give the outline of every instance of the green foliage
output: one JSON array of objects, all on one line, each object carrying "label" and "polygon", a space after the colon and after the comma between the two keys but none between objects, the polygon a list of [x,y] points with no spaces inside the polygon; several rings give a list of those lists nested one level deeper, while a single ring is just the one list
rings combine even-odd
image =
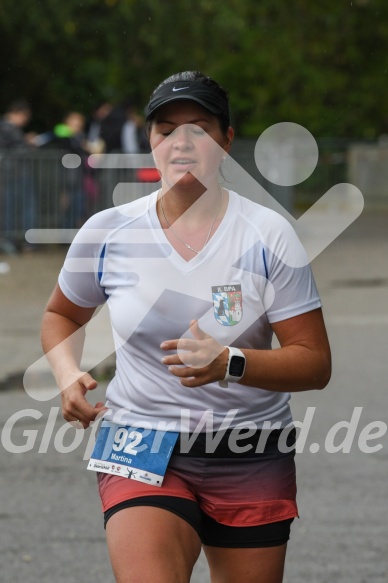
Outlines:
[{"label": "green foliage", "polygon": [[385,105],[388,69],[388,25],[386,0],[327,0],[323,3],[300,0],[285,2],[268,0],[168,0],[47,0],[0,0],[0,37],[2,41],[0,109],[16,97],[25,96],[33,105],[35,125],[43,129],[55,124],[67,110],[73,109],[88,113],[100,99],[109,99],[115,102],[129,96],[133,98],[141,111],[154,87],[165,77],[180,70],[199,69],[214,77],[230,91],[236,128],[240,134],[255,137],[269,125],[281,121],[292,121],[303,124],[316,136],[374,137],[388,131],[388,114]]}]

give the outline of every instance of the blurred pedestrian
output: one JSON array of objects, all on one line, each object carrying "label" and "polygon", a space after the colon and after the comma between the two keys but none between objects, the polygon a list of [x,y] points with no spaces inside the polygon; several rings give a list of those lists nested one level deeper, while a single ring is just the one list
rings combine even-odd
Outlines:
[{"label": "blurred pedestrian", "polygon": [[102,153],[106,151],[106,145],[102,136],[102,126],[103,122],[111,112],[114,106],[108,101],[100,101],[93,110],[91,115],[91,119],[88,121],[86,131],[86,137],[88,146],[87,149],[92,153]]},{"label": "blurred pedestrian", "polygon": [[145,138],[144,125],[144,119],[137,113],[132,101],[128,99],[122,104],[126,114],[126,118],[122,127],[121,136],[121,149],[123,153],[133,154],[141,152],[144,148],[144,144],[142,138],[143,134]]},{"label": "blurred pedestrian", "polygon": [[11,103],[0,121],[0,194],[1,200],[0,245],[5,251],[10,252],[16,251],[18,246],[25,246],[24,240],[25,232],[34,226],[36,211],[36,202],[32,163],[33,140],[30,134],[25,134],[23,130],[29,122],[31,117],[31,107],[25,100],[19,100]]},{"label": "blurred pedestrian", "polygon": [[65,115],[62,122],[58,124],[50,131],[38,137],[38,142],[41,147],[56,150],[62,156],[69,153],[79,156],[79,166],[65,169],[61,164],[62,172],[61,190],[59,194],[60,224],[61,228],[76,228],[81,226],[90,213],[90,207],[99,194],[98,184],[95,178],[93,169],[88,165],[88,143],[85,133],[85,116],[79,112],[71,111]]},{"label": "blurred pedestrian", "polygon": [[126,119],[126,113],[124,108],[120,105],[113,106],[108,114],[100,121],[100,137],[103,141],[105,145],[105,153],[120,153],[122,150],[122,143],[121,139],[122,129]]}]

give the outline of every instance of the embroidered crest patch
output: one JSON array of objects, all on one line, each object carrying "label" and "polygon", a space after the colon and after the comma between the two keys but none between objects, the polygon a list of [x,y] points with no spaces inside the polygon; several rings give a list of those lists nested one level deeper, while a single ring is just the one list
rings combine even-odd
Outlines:
[{"label": "embroidered crest patch", "polygon": [[218,323],[224,326],[235,326],[242,318],[242,296],[241,285],[231,285],[212,286],[212,294],[215,317]]}]

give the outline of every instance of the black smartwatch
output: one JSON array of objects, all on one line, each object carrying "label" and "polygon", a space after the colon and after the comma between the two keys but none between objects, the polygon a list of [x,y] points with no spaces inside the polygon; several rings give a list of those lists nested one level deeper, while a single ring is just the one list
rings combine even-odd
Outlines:
[{"label": "black smartwatch", "polygon": [[225,376],[223,380],[219,381],[219,386],[223,388],[228,388],[228,382],[238,382],[242,377],[245,371],[246,359],[242,351],[237,348],[227,346],[228,352],[229,350],[229,355],[226,372]]}]

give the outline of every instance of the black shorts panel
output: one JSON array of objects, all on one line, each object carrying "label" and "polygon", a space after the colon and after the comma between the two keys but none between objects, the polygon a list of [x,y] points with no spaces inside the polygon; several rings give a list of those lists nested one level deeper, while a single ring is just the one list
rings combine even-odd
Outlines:
[{"label": "black shorts panel", "polygon": [[293,518],[257,526],[235,527],[221,524],[202,511],[197,503],[191,500],[170,496],[160,496],[156,495],[135,498],[122,502],[108,509],[104,514],[104,524],[105,528],[110,517],[120,510],[135,506],[151,506],[165,509],[177,515],[186,521],[195,529],[204,545],[226,548],[253,548],[270,547],[282,545],[288,541],[290,534],[290,529]]}]

